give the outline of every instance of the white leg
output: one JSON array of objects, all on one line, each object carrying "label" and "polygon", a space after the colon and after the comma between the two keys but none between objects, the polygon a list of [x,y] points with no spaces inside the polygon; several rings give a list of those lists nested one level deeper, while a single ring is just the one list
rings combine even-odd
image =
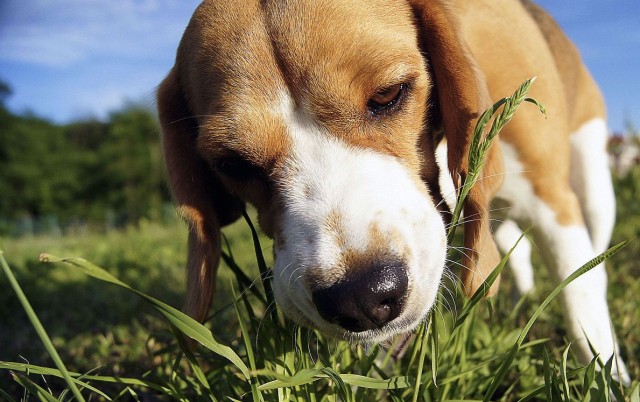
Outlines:
[{"label": "white leg", "polygon": [[[594,248],[589,231],[586,226],[579,224],[570,225],[562,224],[557,221],[557,213],[536,195],[531,184],[521,172],[526,171],[518,160],[517,151],[507,144],[502,144],[505,161],[505,183],[497,196],[510,205],[509,214],[512,218],[525,225],[532,225],[534,240],[557,281],[563,280],[596,255],[598,248]],[[617,354],[617,346],[611,323],[606,299],[607,277],[603,263],[570,284],[561,295],[570,336],[579,355],[585,363],[591,360],[593,356],[587,342],[587,338],[605,362],[616,352],[618,373],[623,380],[629,382],[629,377],[623,362]],[[600,215],[590,212],[585,214],[585,220],[591,223],[594,235],[601,238],[595,247],[603,248],[602,244],[607,243],[610,229],[603,229],[611,219],[610,211]],[[564,208],[564,212],[581,210],[578,199],[567,186],[549,182],[549,186],[554,186],[554,192],[563,202],[555,204],[555,208]],[[598,205],[607,205],[609,195],[604,195],[600,200]],[[592,186],[584,184],[581,188],[590,188],[589,192],[597,191]],[[603,191],[609,194],[609,186],[605,184]],[[589,180],[583,180],[583,183],[594,183]],[[583,196],[588,192],[582,191]]]},{"label": "white leg", "polygon": [[[606,297],[607,287],[607,277],[604,264],[600,264],[587,273],[582,275],[565,288],[561,296],[566,314],[570,334],[579,355],[584,362],[588,361],[593,357],[587,339],[605,362],[616,352],[618,362],[619,374],[624,381],[629,382],[629,377],[623,362],[617,353],[618,349],[610,318]],[[559,280],[563,280],[595,255],[587,229],[582,226],[562,226],[553,221],[547,221],[537,233],[537,242],[544,243],[545,256],[548,263],[557,275]]]},{"label": "white leg", "polygon": [[580,127],[578,131],[571,136],[571,168],[570,173],[571,185],[578,197],[596,254],[600,254],[608,248],[615,221],[615,199],[609,165],[608,155],[606,149],[608,134],[605,121],[601,119],[595,119]]},{"label": "white leg", "polygon": [[447,154],[448,150],[446,138],[443,138],[437,146],[435,152],[436,162],[439,168],[440,172],[439,180],[440,192],[443,199],[450,211],[454,211],[457,200],[457,196],[456,191],[448,166]]},{"label": "white leg", "polygon": [[[531,242],[524,236],[513,251],[507,263],[513,274],[516,287],[520,296],[533,290],[534,284],[534,279],[533,268],[531,262]],[[505,254],[511,250],[523,233],[514,221],[506,220],[497,227],[494,231],[494,237],[501,252]]]}]

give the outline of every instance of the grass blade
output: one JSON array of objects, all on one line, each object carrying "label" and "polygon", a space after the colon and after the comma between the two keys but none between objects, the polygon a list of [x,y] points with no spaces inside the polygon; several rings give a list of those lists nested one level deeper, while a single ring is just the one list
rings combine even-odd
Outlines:
[{"label": "grass blade", "polygon": [[[418,359],[418,366],[415,379],[414,389],[413,402],[417,402],[422,381],[422,375],[427,349],[429,338],[429,332],[431,329],[431,325],[425,325],[424,331],[420,336],[416,337],[416,342],[419,346],[420,352]],[[434,314],[430,314],[429,320],[432,321]]]},{"label": "grass blade", "polygon": [[211,395],[211,387],[207,378],[205,374],[187,343],[182,333],[175,327],[171,324],[171,329],[178,342],[178,343],[186,358],[192,373],[190,377],[194,378],[201,387],[207,391],[208,391],[208,395]]},{"label": "grass blade", "polygon": [[131,287],[118,279],[107,271],[81,258],[65,258],[63,259],[46,254],[41,255],[41,262],[61,262],[73,267],[81,269],[86,274],[92,277],[124,288],[136,294],[152,304],[168,321],[183,333],[201,344],[208,349],[232,362],[242,373],[246,379],[250,379],[250,373],[247,366],[231,348],[217,341],[210,330],[192,318],[173,307]]},{"label": "grass blade", "polygon": [[[275,302],[272,288],[269,279],[271,275],[271,271],[268,267],[262,251],[258,234],[256,229],[246,211],[245,209],[242,212],[244,218],[250,229],[254,245],[254,249],[265,292],[268,306]],[[274,317],[273,317],[277,322],[277,311],[272,310]]]},{"label": "grass blade", "polygon": [[405,376],[393,377],[389,379],[379,379],[353,374],[339,374],[340,378],[347,384],[360,387],[372,389],[398,389],[410,387],[412,384],[411,378]]},{"label": "grass blade", "polygon": [[4,253],[0,249],[0,265],[11,286],[16,294],[24,310],[51,358],[52,358],[56,366],[60,371],[70,390],[78,401],[84,401],[84,399],[70,375],[47,333],[17,281],[4,257]]},{"label": "grass blade", "polygon": [[59,399],[58,399],[52,395],[46,390],[32,381],[27,377],[23,375],[14,373],[13,376],[14,380],[17,382],[32,394],[37,396],[40,401],[47,402],[59,402]]},{"label": "grass blade", "polygon": [[552,391],[553,387],[552,375],[553,375],[550,365],[550,359],[546,346],[543,350],[543,373],[545,385],[546,397],[546,401],[550,401],[554,400]]},{"label": "grass blade", "polygon": [[464,305],[459,316],[457,318],[454,325],[454,331],[461,326],[476,305],[485,297],[486,293],[497,279],[505,267],[508,260],[522,239],[526,235],[525,231],[518,239],[511,249],[507,252],[493,271],[487,277],[472,296],[468,300]]},{"label": "grass blade", "polygon": [[565,402],[570,402],[570,390],[568,382],[567,370],[567,366],[568,354],[571,344],[568,345],[562,355],[561,369],[562,383],[563,388],[564,398],[563,398]]},{"label": "grass blade", "polygon": [[15,399],[14,399],[4,391],[1,388],[0,391],[0,396],[2,399],[3,397],[5,401],[10,402],[16,402]]},{"label": "grass blade", "polygon": [[[80,386],[91,390],[105,397],[99,390],[95,390],[89,385],[80,381],[80,379],[90,381],[113,383],[119,383],[132,386],[139,386],[148,388],[173,397],[177,397],[177,395],[172,393],[170,389],[149,381],[139,379],[109,376],[89,375],[82,375],[78,373],[70,372],[73,381]],[[0,361],[0,370],[2,369],[39,375],[43,375],[64,378],[62,374],[59,370],[52,368],[23,363],[5,362]]]},{"label": "grass blade", "polygon": [[322,378],[326,378],[326,375],[321,374],[323,369],[305,369],[298,371],[294,376],[284,376],[271,372],[261,372],[279,378],[273,381],[261,385],[257,388],[261,391],[271,390],[286,387],[291,388],[302,385],[311,383]]},{"label": "grass blade", "polygon": [[[257,369],[255,356],[251,340],[249,331],[241,314],[236,293],[234,287],[230,283],[230,287],[232,291],[233,299],[233,303],[240,326],[242,336],[246,350],[246,353],[249,359],[249,366],[254,373]],[[250,379],[250,383],[252,392],[252,397],[254,402],[264,401],[263,397],[255,382]]]},{"label": "grass blade", "polygon": [[230,244],[226,235],[222,232],[222,237],[227,251],[221,251],[221,257],[234,274],[240,286],[240,289],[247,289],[263,303],[266,309],[268,304],[265,298],[259,290],[254,286],[253,282],[244,272],[240,266],[236,263]]},{"label": "grass blade", "polygon": [[640,383],[636,383],[633,389],[631,390],[629,400],[631,402],[640,402]]}]

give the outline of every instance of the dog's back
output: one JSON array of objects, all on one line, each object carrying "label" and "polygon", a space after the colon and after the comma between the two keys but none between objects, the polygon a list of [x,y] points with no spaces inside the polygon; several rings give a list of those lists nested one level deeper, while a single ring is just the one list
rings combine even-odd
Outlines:
[{"label": "dog's back", "polygon": [[521,0],[522,4],[536,22],[549,45],[562,80],[562,85],[567,103],[567,117],[571,135],[571,159],[570,178],[571,184],[579,199],[585,221],[590,233],[595,252],[602,253],[608,247],[615,217],[615,202],[609,169],[606,149],[608,134],[604,120],[606,115],[604,100],[596,83],[582,61],[579,52],[550,15],[536,4],[528,0]]}]

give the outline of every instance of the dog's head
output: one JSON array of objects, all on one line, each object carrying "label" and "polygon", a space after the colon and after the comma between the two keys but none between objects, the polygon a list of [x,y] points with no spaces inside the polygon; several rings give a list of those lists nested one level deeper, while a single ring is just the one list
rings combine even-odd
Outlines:
[{"label": "dog's head", "polygon": [[[250,0],[233,2],[204,2],[196,11],[182,39],[174,67],[159,89],[158,100],[170,184],[189,227],[188,293],[187,312],[202,320],[209,306],[220,250],[220,227],[236,219],[245,200],[256,207],[262,229],[274,239],[275,261],[273,284],[276,298],[285,313],[299,322],[338,336],[373,341],[416,327],[434,303],[442,275],[447,247],[438,167],[435,156],[436,132],[444,132],[448,146],[448,169],[456,186],[466,174],[468,144],[476,116],[487,106],[486,88],[445,1],[331,0],[264,1]],[[466,270],[461,271],[467,292],[474,291],[498,256],[488,231],[486,191],[481,184],[472,191],[465,207]]]}]

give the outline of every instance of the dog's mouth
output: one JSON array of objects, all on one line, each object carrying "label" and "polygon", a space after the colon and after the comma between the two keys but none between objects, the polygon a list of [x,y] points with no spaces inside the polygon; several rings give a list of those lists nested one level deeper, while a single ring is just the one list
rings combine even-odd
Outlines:
[{"label": "dog's mouth", "polygon": [[[276,254],[274,289],[277,302],[287,316],[302,325],[317,329],[330,336],[365,343],[385,341],[398,334],[411,331],[425,318],[435,302],[440,283],[444,262],[444,253],[436,255],[440,247],[423,247],[416,250],[413,257],[402,258],[389,251],[381,252],[387,258],[375,259],[373,263],[348,270],[330,269],[316,265],[312,268],[299,260],[290,260],[291,254],[284,250]],[[420,260],[420,256],[428,254],[432,257]]]}]

